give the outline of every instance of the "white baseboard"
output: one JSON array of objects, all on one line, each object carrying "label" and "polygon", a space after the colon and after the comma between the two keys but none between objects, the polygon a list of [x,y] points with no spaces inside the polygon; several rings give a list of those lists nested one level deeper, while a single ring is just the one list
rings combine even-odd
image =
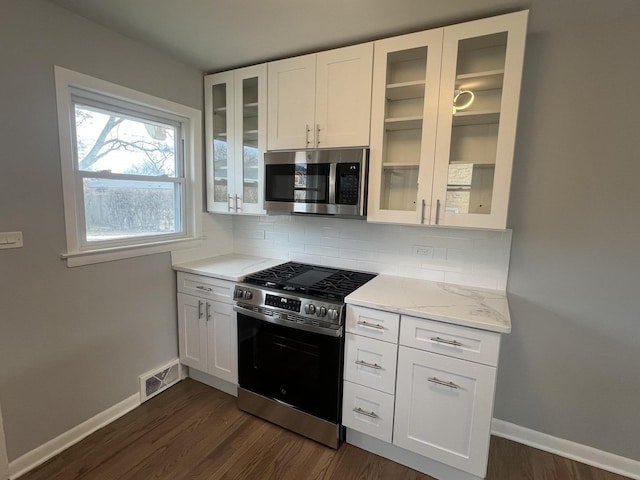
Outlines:
[{"label": "white baseboard", "polygon": [[16,459],[9,463],[9,478],[13,480],[26,473],[84,438],[99,429],[127,413],[140,405],[140,394],[137,392],[131,396],[53,439]]},{"label": "white baseboard", "polygon": [[570,459],[637,480],[640,480],[640,461],[627,458],[610,453],[591,447],[555,437],[504,421],[494,418],[492,422],[492,434],[504,438]]}]

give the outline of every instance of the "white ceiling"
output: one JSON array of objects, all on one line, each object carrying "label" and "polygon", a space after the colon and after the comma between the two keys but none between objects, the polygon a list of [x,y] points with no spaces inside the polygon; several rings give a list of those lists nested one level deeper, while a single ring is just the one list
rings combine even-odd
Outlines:
[{"label": "white ceiling", "polygon": [[131,38],[142,41],[206,72],[213,72],[309,52],[361,42],[526,8],[531,8],[529,31],[542,31],[559,22],[576,22],[583,23],[611,21],[624,16],[640,15],[640,1],[636,0],[48,0]]}]

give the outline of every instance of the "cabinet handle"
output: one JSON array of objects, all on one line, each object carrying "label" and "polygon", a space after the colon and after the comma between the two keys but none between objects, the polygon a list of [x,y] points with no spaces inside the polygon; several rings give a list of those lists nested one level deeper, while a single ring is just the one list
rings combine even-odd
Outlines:
[{"label": "cabinet handle", "polygon": [[364,410],[363,410],[359,407],[357,407],[353,409],[354,412],[360,414],[376,419],[380,418],[379,417],[375,412],[368,412]]},{"label": "cabinet handle", "polygon": [[420,224],[424,224],[425,213],[426,203],[424,199],[422,199],[421,210]]},{"label": "cabinet handle", "polygon": [[374,324],[364,321],[358,321],[357,324],[365,327],[374,328],[379,330],[383,330],[386,328],[385,327],[379,324]]},{"label": "cabinet handle", "polygon": [[202,285],[198,285],[194,288],[201,290],[209,292],[212,292],[213,290],[212,288],[203,286]]},{"label": "cabinet handle", "polygon": [[242,212],[242,199],[237,195],[235,195],[235,204],[236,212]]},{"label": "cabinet handle", "polygon": [[231,194],[228,194],[228,212],[234,211],[233,210],[233,198]]},{"label": "cabinet handle", "polygon": [[437,225],[439,224],[440,214],[440,200],[438,199],[436,203],[436,211],[435,224]]},{"label": "cabinet handle", "polygon": [[458,385],[452,382],[447,382],[443,380],[441,380],[436,377],[432,377],[427,379],[430,382],[440,385],[448,387],[454,389],[459,389],[462,388]]},{"label": "cabinet handle", "polygon": [[211,317],[211,304],[208,302],[207,301],[206,308],[206,320],[209,321]]},{"label": "cabinet handle", "polygon": [[307,148],[308,148],[311,142],[310,143],[309,137],[310,129],[309,124],[306,124],[305,126],[306,130],[305,135],[306,144]]},{"label": "cabinet handle", "polygon": [[452,340],[444,339],[438,336],[434,337],[431,337],[430,340],[436,342],[454,346],[459,347],[464,345],[456,340]]},{"label": "cabinet handle", "polygon": [[319,147],[320,141],[320,130],[321,132],[320,126],[318,123],[316,126],[316,147]]},{"label": "cabinet handle", "polygon": [[202,309],[203,303],[203,301],[199,300],[198,303],[198,319],[201,319],[203,315]]},{"label": "cabinet handle", "polygon": [[357,360],[356,359],[355,364],[378,370],[381,370],[382,368],[381,366],[377,364],[372,364],[361,360]]}]

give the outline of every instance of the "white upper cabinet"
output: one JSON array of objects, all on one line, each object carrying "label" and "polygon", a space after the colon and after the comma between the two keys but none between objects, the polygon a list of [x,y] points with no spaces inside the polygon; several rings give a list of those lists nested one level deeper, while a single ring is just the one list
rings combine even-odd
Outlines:
[{"label": "white upper cabinet", "polygon": [[523,11],[376,42],[372,113],[371,170],[368,220],[373,221],[505,229],[506,225],[528,11]]},{"label": "white upper cabinet", "polygon": [[267,66],[263,64],[205,77],[205,102],[207,177],[207,211],[219,213],[256,214],[264,213],[262,194],[263,168],[263,155],[266,149],[266,122]]},{"label": "white upper cabinet", "polygon": [[373,51],[373,42],[269,63],[268,106],[268,150],[365,146],[369,144],[369,137]]},{"label": "white upper cabinet", "polygon": [[382,40],[375,43],[375,50],[371,128],[370,169],[368,220],[372,221],[406,223],[423,223],[430,206],[438,105],[442,40],[442,28]]}]

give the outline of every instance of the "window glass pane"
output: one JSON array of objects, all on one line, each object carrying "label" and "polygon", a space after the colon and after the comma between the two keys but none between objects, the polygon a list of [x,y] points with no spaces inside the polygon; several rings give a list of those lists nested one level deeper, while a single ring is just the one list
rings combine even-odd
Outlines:
[{"label": "window glass pane", "polygon": [[166,235],[179,233],[183,230],[180,224],[181,199],[180,184],[169,182],[151,182],[127,180],[116,180],[96,178],[85,178],[83,184],[86,230],[86,240],[89,242],[115,240],[141,236]]},{"label": "window glass pane", "polygon": [[77,104],[75,108],[76,146],[78,166],[80,171],[109,171],[113,173],[158,176],[166,175],[176,177],[177,165],[176,144],[177,130],[175,126],[131,117],[114,112],[108,112],[98,108]]}]

